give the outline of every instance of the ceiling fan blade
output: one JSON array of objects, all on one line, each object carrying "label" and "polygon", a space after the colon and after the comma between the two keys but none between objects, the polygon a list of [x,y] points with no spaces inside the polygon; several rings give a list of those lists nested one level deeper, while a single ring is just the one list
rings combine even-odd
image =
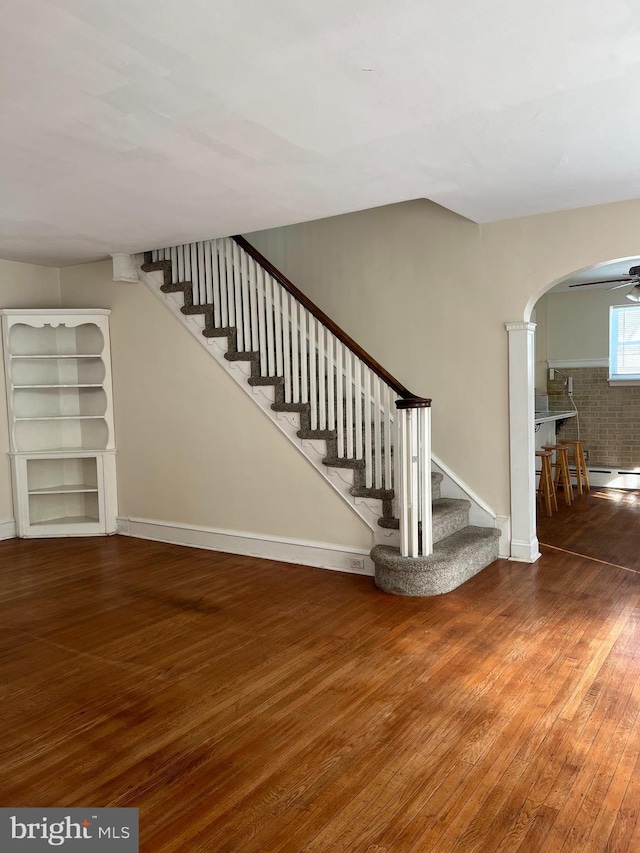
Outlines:
[{"label": "ceiling fan blade", "polygon": [[600,284],[614,284],[618,282],[622,282],[620,286],[631,283],[637,279],[630,277],[624,279],[608,280],[603,280],[587,282],[572,284],[568,287],[579,287],[590,286]]},{"label": "ceiling fan blade", "polygon": [[632,279],[630,280],[625,282],[621,284],[618,284],[613,287],[606,289],[609,291],[622,288],[631,284],[637,285],[639,282],[636,280]]}]

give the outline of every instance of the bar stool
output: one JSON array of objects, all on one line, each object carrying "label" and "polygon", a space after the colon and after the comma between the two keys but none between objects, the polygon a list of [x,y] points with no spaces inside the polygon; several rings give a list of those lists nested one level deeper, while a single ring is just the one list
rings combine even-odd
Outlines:
[{"label": "bar stool", "polygon": [[542,450],[556,452],[556,461],[551,463],[552,470],[554,475],[554,483],[557,493],[558,485],[562,483],[566,505],[571,505],[574,497],[569,467],[568,446],[564,445],[545,445]]},{"label": "bar stool", "polygon": [[558,510],[554,484],[551,467],[552,452],[547,449],[542,451],[536,451],[535,456],[541,459],[541,463],[540,478],[537,493],[538,498],[543,498],[547,515],[552,516],[553,509]]},{"label": "bar stool", "polygon": [[579,495],[582,495],[584,491],[590,491],[590,486],[587,466],[584,454],[583,442],[580,440],[565,440],[561,439],[560,444],[568,446],[571,452],[568,457],[569,461],[574,463],[576,474],[576,487]]}]

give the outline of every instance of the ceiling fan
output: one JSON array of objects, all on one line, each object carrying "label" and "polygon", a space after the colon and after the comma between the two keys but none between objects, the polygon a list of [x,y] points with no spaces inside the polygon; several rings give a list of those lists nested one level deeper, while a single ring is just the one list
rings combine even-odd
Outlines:
[{"label": "ceiling fan", "polygon": [[622,288],[632,284],[631,290],[626,294],[626,298],[636,302],[640,302],[640,265],[630,267],[628,275],[623,278],[612,280],[611,279],[579,283],[569,285],[569,287],[581,287],[590,286],[598,284],[611,284],[615,286],[608,288],[606,290],[613,290]]}]

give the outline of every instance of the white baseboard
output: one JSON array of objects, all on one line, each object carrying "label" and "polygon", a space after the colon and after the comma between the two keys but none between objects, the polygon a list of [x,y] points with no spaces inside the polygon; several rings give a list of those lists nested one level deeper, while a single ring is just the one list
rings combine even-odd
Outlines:
[{"label": "white baseboard", "polygon": [[533,563],[541,557],[538,540],[536,536],[531,542],[511,540],[511,553],[510,560],[528,563]]},{"label": "white baseboard", "polygon": [[16,527],[14,519],[8,519],[6,520],[0,520],[0,540],[8,539],[16,537]]},{"label": "white baseboard", "polygon": [[331,544],[298,540],[170,522],[118,516],[117,532],[122,535],[162,542],[272,560],[369,576],[374,576],[374,565],[367,550],[346,548]]}]

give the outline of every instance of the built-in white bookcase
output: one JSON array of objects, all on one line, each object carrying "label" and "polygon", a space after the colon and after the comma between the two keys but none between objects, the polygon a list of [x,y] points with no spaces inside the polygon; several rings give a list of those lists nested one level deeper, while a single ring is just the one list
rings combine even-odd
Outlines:
[{"label": "built-in white bookcase", "polygon": [[19,310],[7,309],[1,311],[16,525],[19,536],[97,535],[115,532],[116,518],[115,439],[114,435],[108,309],[83,309]]}]

